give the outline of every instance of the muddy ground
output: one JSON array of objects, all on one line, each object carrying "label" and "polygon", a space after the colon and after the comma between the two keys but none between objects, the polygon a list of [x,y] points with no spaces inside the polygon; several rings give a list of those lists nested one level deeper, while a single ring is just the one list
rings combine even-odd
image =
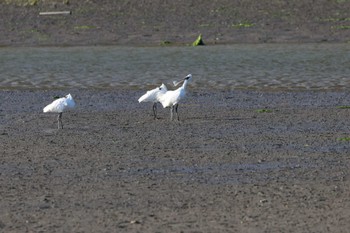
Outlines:
[{"label": "muddy ground", "polygon": [[[308,0],[304,1],[296,0],[289,1],[271,0],[251,0],[237,1],[225,0],[207,1],[193,0],[154,0],[150,1],[110,0],[2,0],[0,4],[0,45],[4,46],[77,45],[99,45],[103,44],[124,45],[152,45],[191,44],[201,32],[205,43],[210,44],[241,43],[263,43],[350,42],[350,0]],[[39,16],[40,12],[51,12],[54,11],[70,11],[71,15],[63,15]],[[38,2],[31,7],[27,2]]]},{"label": "muddy ground", "polygon": [[[346,232],[350,229],[349,120],[350,109],[338,107],[350,105],[348,92],[306,92],[210,91],[206,90],[192,91],[186,102],[179,106],[181,122],[169,122],[169,109],[159,109],[159,120],[152,120],[151,104],[138,104],[137,99],[144,92],[135,90],[116,90],[112,91],[86,90],[7,91],[1,90],[0,98],[0,232]],[[349,42],[349,0],[294,1],[198,1],[157,1],[110,1],[104,0],[66,1],[44,0],[33,6],[23,6],[22,1],[0,1],[0,46],[40,46],[99,45],[103,44],[130,45],[190,44],[201,32],[206,44],[235,43],[274,43]],[[56,115],[42,113],[42,108],[57,95],[64,95],[70,92],[76,100],[77,108],[63,115],[64,130],[57,130]],[[71,15],[39,16],[39,12],[71,10]]]},{"label": "muddy ground", "polygon": [[[185,102],[179,106],[180,122],[170,122],[168,109],[159,109],[159,120],[152,120],[151,104],[139,104],[136,99],[144,92],[132,90],[99,91],[95,90],[52,90],[48,91],[0,91],[0,98],[0,197],[0,232],[346,232],[350,229],[349,122],[350,109],[338,107],[350,105],[347,92],[283,92],[227,91],[220,92],[192,91]],[[42,108],[52,100],[53,96],[69,93],[75,97],[77,108],[63,115],[64,130],[56,130],[56,114],[42,114]]]}]

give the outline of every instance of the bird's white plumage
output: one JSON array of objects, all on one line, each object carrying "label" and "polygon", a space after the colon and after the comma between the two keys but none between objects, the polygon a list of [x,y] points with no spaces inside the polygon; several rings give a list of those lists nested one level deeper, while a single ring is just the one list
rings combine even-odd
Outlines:
[{"label": "bird's white plumage", "polygon": [[166,91],[167,93],[167,88],[165,84],[162,84],[161,86],[146,92],[143,96],[141,96],[138,100],[139,103],[144,102],[150,102],[157,103],[158,101],[159,95],[164,94]]},{"label": "bird's white plumage", "polygon": [[188,83],[188,82],[192,77],[192,75],[190,74],[188,75],[187,75],[182,86],[179,88],[175,90],[165,92],[164,94],[159,95],[158,100],[162,105],[164,108],[173,106],[178,104],[186,95],[186,87]]},{"label": "bird's white plumage", "polygon": [[68,108],[73,108],[75,107],[75,103],[70,93],[64,97],[58,99],[54,101],[50,104],[46,106],[43,110],[44,113],[48,112],[61,113],[67,109]]}]

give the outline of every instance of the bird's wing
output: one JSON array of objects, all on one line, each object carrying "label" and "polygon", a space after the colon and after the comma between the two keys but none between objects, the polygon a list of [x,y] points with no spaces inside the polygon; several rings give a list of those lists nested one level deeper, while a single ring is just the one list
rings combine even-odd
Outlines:
[{"label": "bird's wing", "polygon": [[146,92],[143,96],[141,96],[138,100],[139,103],[144,102],[155,102],[156,100],[156,94],[159,90],[158,86],[157,88],[154,89]]},{"label": "bird's wing", "polygon": [[58,99],[54,101],[50,104],[46,106],[43,110],[43,112],[55,112],[60,113],[58,112],[63,112],[64,108],[65,110],[66,104],[65,98],[61,98],[59,99]]},{"label": "bird's wing", "polygon": [[168,91],[162,95],[160,95],[158,99],[160,103],[161,103],[164,108],[172,106],[177,97],[177,90],[173,91]]},{"label": "bird's wing", "polygon": [[185,91],[183,88],[179,88],[173,91],[168,91],[163,95],[159,97],[159,101],[163,106],[164,108],[169,107],[170,107],[179,103],[185,96]]}]

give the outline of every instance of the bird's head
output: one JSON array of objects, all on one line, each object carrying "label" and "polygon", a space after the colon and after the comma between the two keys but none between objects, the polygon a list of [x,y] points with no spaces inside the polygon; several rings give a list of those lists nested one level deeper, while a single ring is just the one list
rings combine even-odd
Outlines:
[{"label": "bird's head", "polygon": [[72,99],[72,98],[71,94],[69,94],[64,97],[67,99]]},{"label": "bird's head", "polygon": [[160,91],[167,91],[167,88],[165,84],[163,82],[162,84],[159,88]]},{"label": "bird's head", "polygon": [[182,83],[187,80],[189,81],[192,77],[191,73],[190,75],[189,73],[185,78],[180,81],[176,82],[178,81],[173,81],[174,86],[178,86],[181,82]]},{"label": "bird's head", "polygon": [[188,80],[192,79],[192,74],[188,74],[184,79],[184,80]]}]

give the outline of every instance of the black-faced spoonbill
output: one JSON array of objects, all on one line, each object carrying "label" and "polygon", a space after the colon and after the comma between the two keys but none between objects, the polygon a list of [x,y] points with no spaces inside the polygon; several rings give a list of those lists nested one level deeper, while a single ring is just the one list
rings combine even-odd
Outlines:
[{"label": "black-faced spoonbill", "polygon": [[157,106],[159,95],[164,94],[166,91],[167,93],[167,88],[165,84],[162,84],[161,86],[146,92],[143,96],[141,96],[138,100],[139,103],[144,102],[153,102],[153,109],[154,119],[157,119]]},{"label": "black-faced spoonbill", "polygon": [[75,107],[75,103],[70,93],[64,97],[57,99],[50,104],[46,106],[43,110],[44,113],[49,112],[59,113],[57,120],[58,120],[58,129],[60,129],[60,124],[62,129],[63,129],[62,116],[63,111],[64,111],[69,108],[73,108]]},{"label": "black-faced spoonbill", "polygon": [[177,116],[177,120],[179,120],[178,109],[178,105],[181,100],[186,97],[186,87],[188,83],[189,80],[192,79],[192,75],[190,74],[186,76],[183,81],[184,81],[183,85],[179,88],[175,90],[171,91],[167,91],[167,92],[161,95],[160,94],[158,99],[164,108],[169,107],[171,108],[171,115],[170,119],[173,120],[173,115],[175,110]]}]

